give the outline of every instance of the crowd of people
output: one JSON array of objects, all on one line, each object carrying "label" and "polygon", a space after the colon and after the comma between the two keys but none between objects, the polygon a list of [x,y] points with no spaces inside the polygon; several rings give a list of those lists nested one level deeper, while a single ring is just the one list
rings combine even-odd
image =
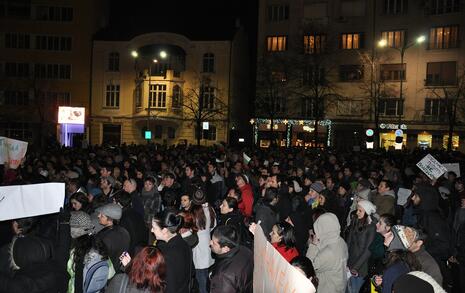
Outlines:
[{"label": "crowd of people", "polygon": [[[28,153],[18,169],[10,169],[6,164],[0,171],[1,185],[16,185],[55,182],[64,182],[66,187],[64,206],[59,213],[0,222],[0,293],[21,292],[111,292],[253,292],[253,239],[258,224],[268,240],[283,258],[308,278],[318,293],[390,292],[465,292],[465,182],[459,175],[451,171],[432,181],[415,164],[427,153],[423,150],[391,152],[379,151],[338,152],[331,150],[233,148],[222,145],[207,147],[149,145],[96,146],[85,149],[57,148]],[[430,151],[441,163],[463,163],[465,156],[458,152]]]}]

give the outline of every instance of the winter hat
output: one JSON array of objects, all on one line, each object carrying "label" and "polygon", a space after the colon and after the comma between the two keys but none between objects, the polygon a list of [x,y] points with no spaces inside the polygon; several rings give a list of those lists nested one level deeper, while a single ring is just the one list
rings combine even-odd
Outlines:
[{"label": "winter hat", "polygon": [[417,235],[417,231],[413,228],[401,225],[394,225],[391,229],[391,230],[393,234],[393,239],[389,245],[388,250],[387,248],[388,251],[399,250],[408,250],[408,248],[412,245],[415,240]]},{"label": "winter hat", "polygon": [[192,193],[191,197],[192,199],[192,203],[195,205],[201,205],[205,203],[206,202],[206,198],[205,194],[201,188],[195,188]]},{"label": "winter hat", "polygon": [[376,206],[374,204],[367,200],[362,200],[357,203],[357,204],[361,206],[364,210],[366,214],[370,216],[371,215],[375,213],[376,213]]},{"label": "winter hat", "polygon": [[396,293],[400,292],[401,293],[413,292],[432,293],[439,293],[446,292],[431,276],[421,271],[414,271],[407,274],[401,276],[397,279],[393,285],[393,289]]},{"label": "winter hat", "polygon": [[122,215],[122,209],[120,205],[113,203],[109,203],[111,204],[107,204],[97,209],[97,213],[98,212],[102,214],[115,220],[120,220]]},{"label": "winter hat", "polygon": [[72,211],[71,214],[70,220],[71,236],[73,238],[77,238],[84,235],[93,233],[93,230],[94,226],[92,223],[90,216],[86,213],[82,211]]},{"label": "winter hat", "polygon": [[323,184],[319,182],[315,182],[310,185],[310,189],[311,189],[317,192],[317,193],[321,193],[325,188]]}]

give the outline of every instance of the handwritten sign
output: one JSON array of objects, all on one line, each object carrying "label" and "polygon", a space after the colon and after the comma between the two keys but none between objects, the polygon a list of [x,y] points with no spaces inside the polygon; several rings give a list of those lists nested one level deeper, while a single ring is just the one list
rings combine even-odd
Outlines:
[{"label": "handwritten sign", "polygon": [[24,157],[27,151],[28,143],[23,141],[13,139],[5,137],[0,137],[0,164],[5,164],[3,163],[8,162],[10,168],[15,169],[21,164],[21,161]]},{"label": "handwritten sign", "polygon": [[422,160],[417,163],[417,167],[421,169],[430,179],[434,180],[438,178],[448,170],[432,156],[433,155],[427,154]]},{"label": "handwritten sign", "polygon": [[254,236],[254,271],[253,282],[254,292],[258,293],[265,292],[278,292],[289,293],[306,292],[313,293],[317,291],[309,279],[286,261],[281,255],[267,240],[260,225],[257,225]]},{"label": "handwritten sign", "polygon": [[0,221],[41,215],[53,213],[57,213],[63,207],[65,195],[65,183],[45,183],[43,184],[19,185],[0,187]]}]

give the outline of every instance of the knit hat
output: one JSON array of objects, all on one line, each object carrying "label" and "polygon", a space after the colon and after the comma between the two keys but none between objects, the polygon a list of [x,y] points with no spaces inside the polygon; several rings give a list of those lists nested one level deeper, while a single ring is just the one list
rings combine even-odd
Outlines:
[{"label": "knit hat", "polygon": [[393,239],[389,245],[388,250],[387,248],[388,251],[399,250],[408,250],[408,248],[412,245],[415,240],[417,235],[417,231],[413,228],[401,225],[394,225],[391,229],[391,230],[393,234]]},{"label": "knit hat", "polygon": [[73,238],[77,238],[84,235],[89,234],[93,232],[94,225],[92,224],[91,217],[86,213],[82,211],[72,211],[71,214],[70,220],[71,236]]},{"label": "knit hat", "polygon": [[311,189],[318,193],[321,193],[325,188],[323,184],[319,182],[315,182],[310,185],[310,189]]},{"label": "knit hat", "polygon": [[202,189],[200,188],[195,188],[191,194],[192,194],[191,199],[192,197],[192,203],[195,205],[201,205],[205,203],[206,201],[206,196]]},{"label": "knit hat", "polygon": [[408,293],[412,292],[433,293],[446,292],[432,277],[425,273],[420,271],[414,271],[407,274],[401,276],[394,282],[393,286],[393,290],[397,293]]},{"label": "knit hat", "polygon": [[367,200],[361,200],[360,202],[359,200],[357,204],[361,206],[364,210],[367,215],[371,215],[375,213],[376,213],[376,206],[374,204]]},{"label": "knit hat", "polygon": [[107,204],[97,209],[97,213],[98,212],[102,214],[115,220],[120,220],[122,215],[122,209],[120,205],[113,203],[109,203],[111,204]]}]

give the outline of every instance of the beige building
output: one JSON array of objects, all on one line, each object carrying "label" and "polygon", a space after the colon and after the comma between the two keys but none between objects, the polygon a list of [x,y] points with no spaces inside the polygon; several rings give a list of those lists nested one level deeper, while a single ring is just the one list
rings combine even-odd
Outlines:
[{"label": "beige building", "polygon": [[127,143],[145,143],[149,142],[170,144],[187,143],[196,143],[196,126],[200,126],[200,143],[205,146],[218,142],[228,142],[230,131],[247,127],[247,118],[243,118],[247,113],[241,106],[247,98],[247,72],[246,45],[243,31],[239,29],[231,39],[217,40],[192,40],[183,35],[165,32],[148,33],[135,36],[127,40],[108,40],[104,37],[94,41],[93,49],[92,74],[91,125],[90,136],[92,144],[108,143],[112,144]]},{"label": "beige building", "polygon": [[[6,0],[0,2],[0,135],[28,141],[34,144],[45,143],[46,138],[55,136],[59,131],[57,121],[58,106],[69,106],[89,108],[91,69],[91,55],[92,37],[95,32],[106,24],[106,1],[81,0],[53,1],[24,0]],[[75,136],[75,143],[86,137],[84,135]]]},{"label": "beige building", "polygon": [[[277,69],[283,87],[295,87],[274,102],[277,113],[273,122],[277,137],[283,145],[312,145],[315,118],[322,121],[319,125],[320,141],[339,147],[364,145],[366,129],[379,130],[379,144],[386,148],[393,145],[395,140],[394,131],[399,128],[403,129],[404,143],[408,148],[421,147],[443,147],[448,138],[447,103],[443,92],[452,93],[462,73],[465,62],[464,35],[465,16],[462,2],[458,0],[445,1],[437,0],[418,1],[412,0],[382,0],[378,1],[358,0],[304,0],[282,1],[259,0],[258,42],[258,57],[267,59],[301,54],[301,60],[312,60],[310,70],[299,72],[299,66],[289,66],[282,72]],[[257,109],[254,125],[256,142],[266,146],[269,142],[270,120],[266,114]],[[465,141],[463,107],[460,107],[453,137],[453,148],[465,149]],[[307,84],[319,79],[327,80],[324,105],[316,106],[311,100],[313,86]],[[382,94],[370,99],[371,85],[379,85]],[[299,76],[302,88],[296,90],[298,82],[291,83],[295,76]],[[315,65],[322,67],[315,71]]]}]

